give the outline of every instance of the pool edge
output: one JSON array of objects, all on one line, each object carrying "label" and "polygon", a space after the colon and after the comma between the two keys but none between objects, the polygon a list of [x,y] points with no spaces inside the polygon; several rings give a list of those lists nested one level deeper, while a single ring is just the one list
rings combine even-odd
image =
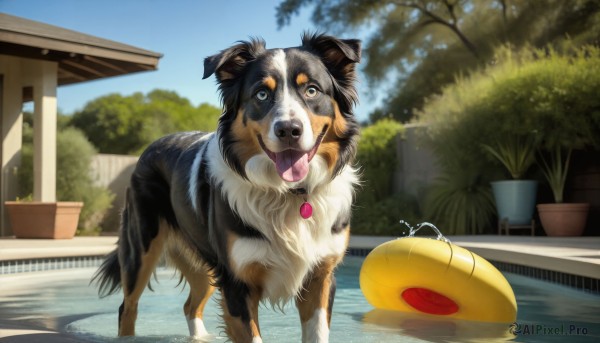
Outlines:
[{"label": "pool edge", "polygon": [[[582,237],[564,238],[540,237],[479,235],[481,236],[453,236],[449,237],[453,243],[470,250],[491,262],[500,270],[562,285],[594,294],[600,294],[600,249],[600,237]],[[104,256],[114,249],[118,236],[104,236],[102,237],[76,237],[71,240],[28,240],[0,238],[0,278],[4,275],[49,270],[99,266]],[[375,247],[397,237],[353,236],[352,234],[347,255],[364,257]]]}]

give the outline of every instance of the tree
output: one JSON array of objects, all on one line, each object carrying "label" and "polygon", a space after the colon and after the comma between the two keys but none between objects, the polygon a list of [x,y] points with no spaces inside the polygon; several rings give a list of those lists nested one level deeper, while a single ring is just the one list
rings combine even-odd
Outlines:
[{"label": "tree", "polygon": [[136,93],[128,98],[118,94],[111,94],[98,98],[87,103],[82,111],[77,112],[72,116],[71,124],[84,132],[88,138],[98,149],[101,153],[108,153],[125,154],[138,149],[142,140],[141,136],[143,131],[143,117],[135,115],[141,111],[141,106],[143,102],[143,95],[140,93]]},{"label": "tree", "polygon": [[188,99],[180,97],[176,92],[156,89],[145,95],[139,92],[129,96],[114,94],[103,96],[88,102],[82,110],[74,114],[71,120],[72,125],[82,130],[101,153],[130,154],[138,154],[150,143],[160,137],[169,133],[192,130],[211,131],[215,130],[220,112],[219,108],[206,104],[202,104],[196,107],[192,105]]},{"label": "tree", "polygon": [[498,44],[509,43],[517,47],[529,44],[538,47],[569,37],[579,43],[600,43],[600,2],[593,0],[549,0],[545,1],[507,0],[339,0],[325,1],[303,0],[283,0],[278,7],[276,17],[280,27],[286,25],[304,7],[312,7],[312,22],[339,34],[347,34],[348,28],[355,29],[369,27],[374,32],[365,44],[366,65],[362,68],[371,89],[381,92],[383,83],[391,92],[385,101],[384,108],[375,112],[370,120],[375,121],[381,113],[392,113],[395,118],[404,121],[411,119],[415,108],[420,109],[427,97],[440,92],[443,86],[453,82],[456,75],[469,72],[494,61],[493,50]]}]

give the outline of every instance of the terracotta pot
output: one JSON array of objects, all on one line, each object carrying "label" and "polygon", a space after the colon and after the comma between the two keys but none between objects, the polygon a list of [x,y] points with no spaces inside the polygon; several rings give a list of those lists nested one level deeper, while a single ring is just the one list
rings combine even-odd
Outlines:
[{"label": "terracotta pot", "polygon": [[9,215],[12,230],[17,238],[39,238],[62,239],[69,239],[74,237],[78,224],[80,214],[83,202],[22,202],[6,201],[5,206]]},{"label": "terracotta pot", "polygon": [[545,231],[548,236],[581,236],[585,228],[590,205],[586,203],[556,203],[554,204],[538,204],[537,207],[540,217],[541,223]]}]

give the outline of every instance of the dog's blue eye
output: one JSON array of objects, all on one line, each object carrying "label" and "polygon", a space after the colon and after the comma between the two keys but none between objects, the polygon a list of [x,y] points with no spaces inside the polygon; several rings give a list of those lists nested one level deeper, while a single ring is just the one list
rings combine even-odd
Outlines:
[{"label": "dog's blue eye", "polygon": [[257,92],[255,96],[257,100],[262,101],[268,100],[269,96],[268,92],[264,90],[261,90]]},{"label": "dog's blue eye", "polygon": [[306,97],[311,98],[312,98],[319,94],[317,93],[319,92],[317,88],[310,86],[312,87],[308,87],[305,92]]}]

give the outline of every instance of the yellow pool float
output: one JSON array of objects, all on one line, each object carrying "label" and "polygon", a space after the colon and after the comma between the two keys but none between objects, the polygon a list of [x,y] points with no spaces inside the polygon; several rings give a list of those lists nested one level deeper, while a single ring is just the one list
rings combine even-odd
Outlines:
[{"label": "yellow pool float", "polygon": [[360,287],[368,302],[376,308],[434,315],[467,320],[510,323],[516,320],[517,306],[513,290],[505,278],[496,268],[483,258],[465,249],[445,241],[424,238],[406,237],[383,243],[368,254],[361,268],[360,275]]}]

